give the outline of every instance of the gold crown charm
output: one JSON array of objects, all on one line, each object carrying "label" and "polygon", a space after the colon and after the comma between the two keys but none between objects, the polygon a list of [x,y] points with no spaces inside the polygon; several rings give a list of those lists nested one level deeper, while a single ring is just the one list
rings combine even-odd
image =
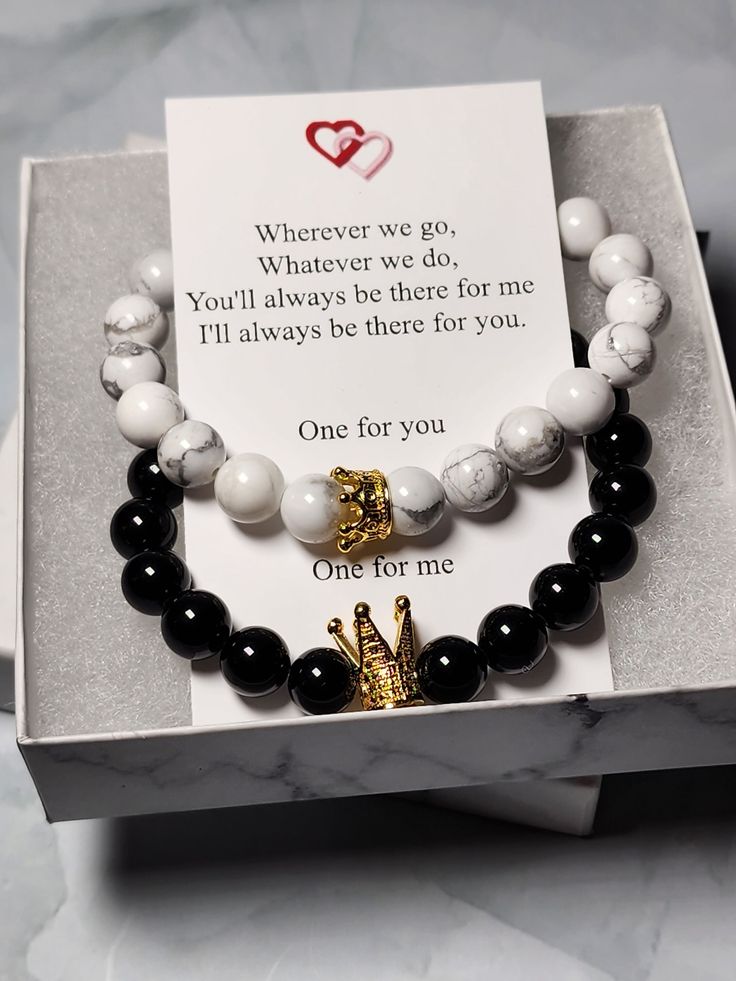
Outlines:
[{"label": "gold crown charm", "polygon": [[351,512],[351,518],[339,524],[337,534],[337,546],[340,552],[347,553],[354,547],[368,541],[385,539],[391,534],[392,522],[391,505],[386,478],[379,470],[351,470],[341,467],[335,467],[330,474],[343,488],[339,496],[340,503],[349,507]]},{"label": "gold crown charm", "polygon": [[354,627],[357,650],[345,637],[342,620],[335,618],[326,627],[343,653],[358,669],[361,701],[365,710],[395,708],[424,704],[419,688],[415,667],[414,638],[410,602],[407,596],[398,596],[395,601],[394,617],[398,625],[396,641],[393,652],[375,626],[371,618],[368,604],[361,602],[356,605]]}]

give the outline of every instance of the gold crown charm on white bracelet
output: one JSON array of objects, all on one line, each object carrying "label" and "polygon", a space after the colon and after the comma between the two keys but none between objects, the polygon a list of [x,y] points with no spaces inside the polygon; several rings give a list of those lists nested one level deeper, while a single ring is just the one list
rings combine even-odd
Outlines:
[{"label": "gold crown charm on white bracelet", "polygon": [[337,532],[337,546],[340,552],[347,554],[353,548],[366,542],[385,539],[389,537],[392,527],[392,512],[387,480],[383,473],[376,469],[370,470],[351,470],[338,466],[331,471],[331,477],[341,485],[342,489],[338,499],[341,504],[349,508],[350,518],[340,523]]}]

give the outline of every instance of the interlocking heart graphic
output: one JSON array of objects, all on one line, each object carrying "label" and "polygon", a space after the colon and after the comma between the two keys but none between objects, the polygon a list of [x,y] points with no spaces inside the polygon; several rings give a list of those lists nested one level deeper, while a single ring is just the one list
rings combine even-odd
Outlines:
[{"label": "interlocking heart graphic", "polygon": [[[386,164],[393,152],[393,144],[386,135],[377,131],[366,132],[361,125],[353,120],[339,120],[334,122],[324,121],[313,122],[308,125],[305,133],[308,143],[320,154],[339,168],[346,166],[368,181]],[[352,159],[360,152],[360,159]]]}]

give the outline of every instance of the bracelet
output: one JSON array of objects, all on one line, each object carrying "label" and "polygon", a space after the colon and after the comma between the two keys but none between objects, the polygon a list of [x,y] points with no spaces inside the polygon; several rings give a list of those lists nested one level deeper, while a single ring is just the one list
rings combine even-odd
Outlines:
[{"label": "bracelet", "polygon": [[[651,277],[651,253],[635,235],[612,235],[606,210],[589,198],[575,198],[559,207],[561,245],[566,258],[588,258],[591,277],[600,290],[609,290],[605,311],[611,322],[597,332],[588,346],[580,333],[571,332],[576,367],[563,372],[549,388],[546,410],[566,432],[586,436],[586,455],[597,471],[588,490],[593,513],[576,524],[567,543],[570,561],[546,567],[532,580],[528,607],[508,604],[489,611],[478,628],[477,643],[451,634],[428,642],[416,657],[410,600],[405,596],[395,598],[396,642],[391,648],[375,626],[367,603],[357,603],[354,612],[355,643],[348,640],[341,621],[334,617],[326,627],[338,648],[312,648],[291,662],[286,645],[276,633],[264,627],[248,627],[232,632],[232,619],[226,605],[212,593],[193,588],[188,566],[171,550],[178,530],[171,507],[180,501],[182,480],[173,481],[160,448],[173,428],[185,422],[177,395],[155,380],[133,381],[144,359],[165,373],[163,362],[151,341],[162,344],[169,327],[158,299],[165,305],[171,296],[170,273],[155,277],[151,255],[137,264],[131,277],[150,293],[146,317],[148,341],[121,341],[144,349],[131,357],[133,367],[115,381],[123,396],[137,385],[157,385],[167,393],[160,398],[183,416],[161,432],[157,447],[144,449],[129,465],[128,484],[133,498],[119,507],[111,520],[111,539],[117,551],[127,559],[120,582],[127,602],[142,613],[160,615],[163,639],[174,652],[190,660],[219,655],[224,680],[246,698],[271,694],[287,683],[292,700],[307,714],[335,713],[347,707],[359,690],[362,707],[367,710],[472,700],[482,691],[490,670],[513,675],[534,669],[548,649],[548,630],[572,631],[589,622],[599,608],[600,583],[619,579],[632,568],[639,552],[634,526],[647,519],[656,505],[656,486],[645,468],[653,445],[646,424],[630,413],[627,390],[652,372],[655,356],[651,335],[664,328],[671,312],[669,296]],[[379,473],[345,470],[340,473],[347,487],[356,475]],[[125,322],[111,321],[108,313],[106,332],[127,330]],[[106,390],[113,383],[103,361],[102,376]],[[212,441],[194,454],[212,457]],[[143,307],[138,306],[135,321],[142,325]],[[156,268],[167,268],[157,253]]]},{"label": "bracelet", "polygon": [[406,537],[428,532],[442,517],[447,502],[461,512],[479,513],[495,506],[505,496],[511,471],[530,476],[547,472],[562,456],[566,435],[587,435],[599,429],[611,416],[615,403],[611,387],[627,388],[642,381],[654,368],[655,354],[651,335],[665,327],[671,309],[668,295],[648,274],[653,263],[648,249],[635,235],[610,235],[610,221],[604,208],[589,198],[575,198],[560,205],[559,218],[563,254],[572,258],[589,256],[591,278],[602,290],[617,282],[605,302],[609,323],[592,339],[585,366],[567,370],[555,379],[547,392],[546,408],[525,405],[508,412],[496,429],[494,448],[472,443],[457,447],[445,458],[438,477],[419,467],[402,467],[386,476],[378,469],[362,470],[335,467],[330,474],[308,474],[286,485],[282,471],[272,460],[260,454],[240,453],[227,460],[223,437],[207,423],[187,419],[179,395],[163,384],[167,370],[159,350],[170,332],[166,310],[174,306],[171,253],[160,249],[135,263],[128,277],[133,294],[117,299],[106,312],[104,330],[111,347],[99,371],[105,392],[118,401],[116,416],[121,433],[136,446],[157,447],[159,465],[170,481],[185,488],[214,483],[214,494],[222,510],[234,521],[245,524],[266,521],[280,510],[286,528],[297,540],[318,545],[335,538],[338,550],[345,553],[370,540],[385,540],[393,532]]},{"label": "bracelet", "polygon": [[643,466],[651,453],[651,438],[645,423],[629,413],[616,413],[606,426],[586,441],[587,458],[599,468],[591,483],[589,494],[593,513],[576,524],[567,544],[571,562],[547,566],[534,578],[529,591],[529,606],[505,605],[490,611],[478,627],[477,643],[451,634],[428,642],[416,658],[409,599],[396,597],[397,640],[392,650],[371,621],[369,606],[361,602],[355,606],[355,646],[346,639],[340,619],[331,620],[327,628],[340,650],[313,648],[291,662],[285,642],[274,632],[258,625],[231,632],[232,620],[225,604],[210,592],[191,588],[191,576],[184,562],[169,550],[176,540],[176,520],[168,504],[174,504],[179,490],[165,479],[152,450],[142,451],[129,466],[128,485],[135,497],[118,508],[111,521],[111,538],[116,548],[127,560],[121,579],[123,594],[131,606],[146,614],[160,615],[163,639],[176,654],[192,660],[219,654],[223,679],[243,697],[257,697],[275,692],[287,681],[292,700],[307,714],[339,712],[350,704],[358,687],[363,709],[403,707],[427,702],[444,703],[471,701],[483,690],[490,670],[508,674],[527,673],[539,663],[548,649],[548,630],[572,631],[586,624],[597,613],[600,597],[599,583],[619,579],[633,567],[639,551],[634,527],[651,515],[657,500],[654,482]]}]

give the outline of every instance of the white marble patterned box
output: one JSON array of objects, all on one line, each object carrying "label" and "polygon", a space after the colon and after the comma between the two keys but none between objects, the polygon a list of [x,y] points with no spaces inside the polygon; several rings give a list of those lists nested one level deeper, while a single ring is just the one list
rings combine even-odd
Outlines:
[{"label": "white marble patterned box", "polygon": [[[198,728],[191,725],[189,665],[170,656],[155,631],[124,604],[119,592],[119,564],[105,534],[112,509],[125,498],[124,477],[129,455],[89,381],[98,366],[99,313],[124,286],[124,271],[136,254],[168,239],[165,154],[159,152],[35,162],[27,167],[23,367],[23,462],[17,694],[18,742],[51,820],[59,820],[298,799],[458,787],[513,780],[734,762],[736,758],[736,616],[729,590],[735,574],[736,511],[732,508],[736,429],[733,401],[688,209],[663,115],[655,106],[552,118],[549,129],[557,197],[587,193],[606,202],[617,228],[640,232],[654,249],[658,275],[673,294],[676,314],[659,350],[665,370],[633,397],[633,409],[650,423],[657,448],[652,465],[662,499],[658,516],[641,536],[642,559],[635,575],[605,595],[616,691],[602,694],[578,693],[565,698],[516,700]],[[602,316],[600,295],[572,265],[567,279],[572,324],[590,335]]]}]

